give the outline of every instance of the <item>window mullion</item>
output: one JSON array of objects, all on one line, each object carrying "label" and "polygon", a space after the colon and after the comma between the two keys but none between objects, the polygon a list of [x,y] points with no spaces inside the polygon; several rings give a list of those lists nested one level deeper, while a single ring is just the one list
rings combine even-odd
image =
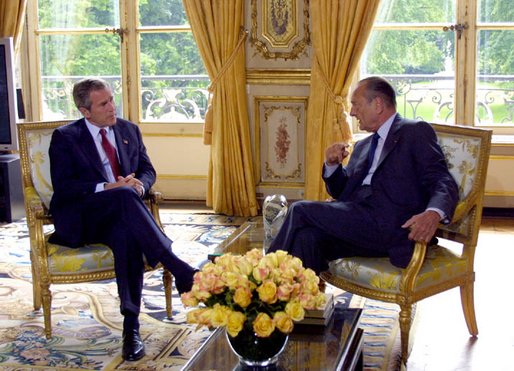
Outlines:
[{"label": "window mullion", "polygon": [[461,37],[456,39],[456,46],[455,71],[456,75],[455,98],[455,124],[475,126],[476,72],[476,11],[477,13],[476,1],[469,0],[464,2],[457,2],[457,23],[462,24],[467,24],[468,26],[463,32]]}]

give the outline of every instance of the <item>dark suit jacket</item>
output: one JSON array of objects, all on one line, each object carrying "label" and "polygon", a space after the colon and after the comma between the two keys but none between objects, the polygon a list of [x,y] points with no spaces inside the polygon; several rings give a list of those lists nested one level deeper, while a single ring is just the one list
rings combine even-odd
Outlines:
[{"label": "dark suit jacket", "polygon": [[[53,217],[56,231],[53,236],[53,242],[64,243],[73,247],[78,246],[84,243],[82,236],[82,224],[87,221],[82,220],[81,210],[83,202],[87,202],[87,196],[94,193],[97,184],[108,181],[93,139],[85,123],[85,119],[81,119],[54,130],[49,150],[51,169],[51,177],[54,191],[50,206],[50,212]],[[155,183],[156,173],[147,154],[139,128],[131,122],[118,118],[116,124],[113,127],[123,177],[135,172],[135,177],[142,181],[146,191]]]},{"label": "dark suit jacket", "polygon": [[[406,231],[400,226],[414,215],[422,212],[430,206],[441,210],[451,219],[458,200],[458,186],[448,170],[444,156],[437,142],[435,131],[428,123],[404,119],[397,115],[388,134],[375,172],[371,181],[372,196],[366,200],[366,204],[384,236],[384,244],[390,244],[389,254],[393,263],[397,260],[395,255],[405,254],[408,249],[405,239]],[[324,179],[330,195],[339,201],[352,201],[354,192],[361,184],[366,174],[367,156],[371,141],[370,136],[356,143],[347,166],[340,166],[334,174]]]}]

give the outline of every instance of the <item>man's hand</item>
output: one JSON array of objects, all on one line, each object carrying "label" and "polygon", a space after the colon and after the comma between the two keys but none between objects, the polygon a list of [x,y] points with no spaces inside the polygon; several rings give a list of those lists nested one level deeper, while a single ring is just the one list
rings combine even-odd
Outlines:
[{"label": "man's hand", "polygon": [[415,215],[405,222],[402,226],[402,228],[409,228],[410,230],[408,237],[411,240],[423,242],[428,242],[432,239],[437,229],[440,219],[440,215],[436,212],[432,210],[428,210],[416,215]]},{"label": "man's hand", "polygon": [[325,161],[327,165],[331,166],[340,164],[349,154],[348,148],[349,150],[350,145],[346,143],[334,143],[326,149],[325,156],[326,157]]},{"label": "man's hand", "polygon": [[125,177],[121,176],[120,175],[115,183],[108,183],[105,185],[105,189],[111,189],[126,186],[134,188],[139,195],[143,197],[144,191],[143,183],[140,180],[136,178],[134,173],[132,173]]}]

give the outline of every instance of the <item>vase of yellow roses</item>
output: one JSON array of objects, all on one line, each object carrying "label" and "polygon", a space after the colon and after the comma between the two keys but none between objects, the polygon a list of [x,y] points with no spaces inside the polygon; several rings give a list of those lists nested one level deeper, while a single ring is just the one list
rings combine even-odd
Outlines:
[{"label": "vase of yellow roses", "polygon": [[285,347],[289,335],[293,329],[294,323],[303,320],[306,309],[322,308],[325,303],[325,296],[319,289],[319,279],[313,270],[304,268],[301,261],[283,251],[278,251],[264,255],[262,249],[254,249],[243,255],[234,255],[229,253],[216,258],[215,263],[207,263],[200,271],[195,274],[193,287],[190,292],[182,294],[181,299],[185,306],[197,307],[187,313],[187,321],[199,326],[216,327],[224,327],[231,347],[239,358],[241,363],[248,366],[268,366],[274,364]]}]

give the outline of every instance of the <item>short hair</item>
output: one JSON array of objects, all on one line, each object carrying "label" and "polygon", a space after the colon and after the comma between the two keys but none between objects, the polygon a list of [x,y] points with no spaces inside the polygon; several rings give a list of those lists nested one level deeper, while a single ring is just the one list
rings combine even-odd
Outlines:
[{"label": "short hair", "polygon": [[397,106],[396,99],[396,93],[394,89],[390,83],[384,78],[375,76],[370,77],[366,78],[359,81],[359,85],[364,86],[365,91],[364,94],[370,103],[374,98],[379,96],[383,99],[386,105],[395,107]]},{"label": "short hair", "polygon": [[99,78],[85,78],[75,83],[73,87],[73,97],[75,105],[79,109],[83,107],[90,110],[92,103],[90,97],[90,93],[97,90],[110,89],[109,84],[105,81]]}]

